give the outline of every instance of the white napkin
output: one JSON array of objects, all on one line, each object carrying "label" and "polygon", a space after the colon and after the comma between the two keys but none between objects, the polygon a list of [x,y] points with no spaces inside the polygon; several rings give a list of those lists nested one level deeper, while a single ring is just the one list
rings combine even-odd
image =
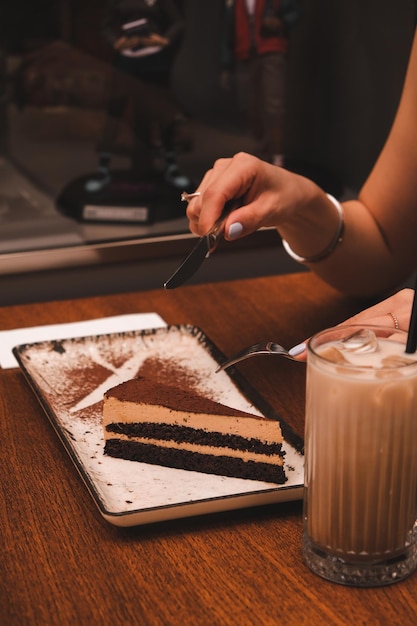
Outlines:
[{"label": "white napkin", "polygon": [[48,340],[58,340],[93,335],[105,334],[117,332],[140,330],[163,327],[168,324],[156,313],[145,313],[143,314],[132,314],[108,317],[79,322],[49,325],[0,331],[0,367],[4,369],[19,367],[11,349],[18,345]]}]

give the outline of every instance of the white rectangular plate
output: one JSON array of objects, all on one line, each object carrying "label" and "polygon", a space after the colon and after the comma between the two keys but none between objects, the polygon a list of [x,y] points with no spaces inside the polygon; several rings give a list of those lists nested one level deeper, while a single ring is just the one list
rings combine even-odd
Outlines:
[{"label": "white rectangular plate", "polygon": [[[232,368],[227,372],[215,373],[216,366],[226,358],[199,328],[192,326],[181,325],[140,331],[132,331],[18,345],[13,351],[19,365],[79,472],[104,518],[116,526],[132,526],[259,505],[301,499],[303,490],[303,467],[302,442],[253,388]],[[178,374],[191,378],[197,392],[224,404],[253,413],[279,419],[284,436],[285,463],[287,482],[283,485],[200,473],[123,460],[104,455],[104,442],[102,424],[102,398],[106,390],[135,376],[158,372],[161,380],[174,365]]]}]

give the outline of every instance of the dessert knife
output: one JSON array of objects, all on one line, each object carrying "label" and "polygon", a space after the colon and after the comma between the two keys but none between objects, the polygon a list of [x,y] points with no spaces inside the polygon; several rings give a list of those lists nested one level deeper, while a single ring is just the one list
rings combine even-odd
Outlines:
[{"label": "dessert knife", "polygon": [[221,215],[210,230],[203,236],[199,240],[197,244],[172,275],[164,284],[164,289],[172,289],[181,285],[194,275],[201,265],[205,258],[208,258],[212,252],[214,252],[223,233],[223,227],[226,216],[235,208],[241,204],[239,201],[231,200],[225,204]]}]

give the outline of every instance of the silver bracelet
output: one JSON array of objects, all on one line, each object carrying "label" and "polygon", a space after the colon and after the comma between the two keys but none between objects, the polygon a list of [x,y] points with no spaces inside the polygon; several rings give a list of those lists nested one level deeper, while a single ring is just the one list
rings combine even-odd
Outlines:
[{"label": "silver bracelet", "polygon": [[342,242],[344,231],[344,214],[342,205],[330,194],[325,194],[333,204],[338,212],[339,220],[339,224],[335,235],[327,248],[319,254],[309,257],[303,257],[296,254],[291,248],[286,240],[282,239],[283,246],[288,255],[296,261],[300,263],[314,263],[324,259],[330,255],[334,251],[338,244]]}]

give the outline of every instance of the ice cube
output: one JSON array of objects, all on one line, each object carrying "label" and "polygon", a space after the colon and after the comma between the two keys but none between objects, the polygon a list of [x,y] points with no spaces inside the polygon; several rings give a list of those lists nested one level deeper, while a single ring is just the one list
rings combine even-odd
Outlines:
[{"label": "ice cube", "polygon": [[417,362],[410,358],[403,355],[390,355],[385,357],[381,361],[381,365],[385,368],[396,368],[412,364]]},{"label": "ice cube", "polygon": [[379,349],[377,337],[371,329],[361,329],[343,339],[340,343],[340,349],[356,353],[364,353],[375,352]]},{"label": "ice cube", "polygon": [[376,371],[375,374],[377,378],[388,378],[397,377],[401,376],[401,371],[393,372],[393,370],[415,363],[417,363],[412,359],[403,355],[390,355],[385,357],[381,361],[381,370]]},{"label": "ice cube", "polygon": [[325,346],[320,352],[320,356],[325,359],[334,363],[339,364],[345,364],[349,362],[347,360],[339,349],[333,346]]}]

